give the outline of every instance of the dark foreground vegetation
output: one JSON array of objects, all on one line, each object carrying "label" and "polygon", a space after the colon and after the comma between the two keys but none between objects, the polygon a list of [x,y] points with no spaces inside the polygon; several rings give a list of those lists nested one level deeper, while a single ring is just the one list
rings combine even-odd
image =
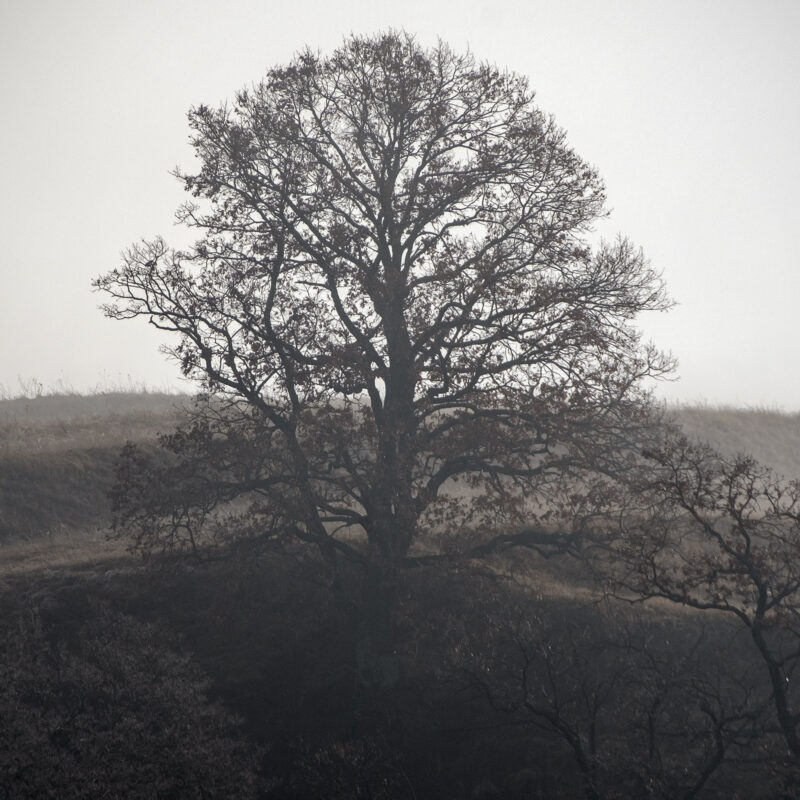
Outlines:
[{"label": "dark foreground vegetation", "polygon": [[402,672],[391,686],[366,686],[359,680],[358,637],[347,602],[317,559],[288,554],[158,573],[130,567],[103,574],[103,566],[8,580],[3,597],[4,612],[2,774],[5,797],[96,797],[445,798],[494,797],[776,797],[792,790],[794,773],[770,710],[770,695],[746,636],[728,622],[547,594],[551,578],[541,564],[529,564],[534,591],[489,574],[419,572],[404,582],[397,642]]},{"label": "dark foreground vegetation", "polygon": [[[55,527],[7,529],[3,540],[0,771],[0,797],[525,798],[796,797],[797,769],[776,709],[774,688],[749,626],[730,613],[692,609],[688,584],[685,603],[637,602],[598,574],[607,556],[543,555],[520,548],[486,558],[457,558],[404,571],[397,586],[392,623],[396,655],[388,669],[373,665],[380,680],[366,681],[359,618],[362,576],[335,570],[312,549],[293,541],[270,547],[244,542],[206,561],[162,558],[146,564],[93,533],[107,524],[108,506],[97,503]],[[127,435],[152,448],[156,428],[173,424],[175,413],[158,398],[139,398],[139,409],[40,414],[33,400],[21,415],[4,405],[2,475],[4,509],[22,519],[27,503],[45,513],[73,491],[53,476],[83,463],[97,492],[113,485],[113,469],[97,442]],[[787,607],[788,620],[765,629],[776,668],[785,671],[788,706],[794,701],[792,669],[797,660],[793,612]],[[10,480],[21,456],[13,443],[23,429],[51,470],[32,470],[24,494]],[[772,423],[771,415],[725,412],[716,417],[718,431]]]}]

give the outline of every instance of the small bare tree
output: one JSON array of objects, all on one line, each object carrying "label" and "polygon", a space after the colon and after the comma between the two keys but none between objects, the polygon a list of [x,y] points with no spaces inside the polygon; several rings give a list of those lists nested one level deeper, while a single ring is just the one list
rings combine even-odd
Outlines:
[{"label": "small bare tree", "polygon": [[651,463],[632,495],[632,507],[620,519],[619,535],[612,549],[616,557],[615,589],[625,596],[640,598],[661,598],[709,613],[719,613],[737,620],[745,627],[760,658],[774,704],[776,723],[794,759],[800,759],[800,704],[794,680],[800,660],[800,483],[781,479],[749,457],[725,458],[707,445],[694,443],[678,432],[667,430],[660,446],[645,453]]},{"label": "small bare tree", "polygon": [[[771,742],[763,735],[764,709],[769,704],[768,693],[755,691],[749,663],[730,668],[739,652],[738,641],[724,631],[711,634],[700,626],[686,626],[682,620],[639,617],[612,603],[603,607],[542,601],[517,603],[509,596],[480,622],[454,623],[458,644],[451,647],[453,662],[466,681],[488,699],[492,709],[530,731],[532,753],[548,748],[553,782],[549,790],[564,796],[584,796],[590,800],[630,797],[679,798],[730,796],[729,789],[737,778],[748,781],[757,769],[764,788],[782,777],[769,769],[767,754]],[[758,749],[758,757],[740,765],[742,754],[748,755]],[[481,627],[476,636],[468,633],[469,627]]]}]

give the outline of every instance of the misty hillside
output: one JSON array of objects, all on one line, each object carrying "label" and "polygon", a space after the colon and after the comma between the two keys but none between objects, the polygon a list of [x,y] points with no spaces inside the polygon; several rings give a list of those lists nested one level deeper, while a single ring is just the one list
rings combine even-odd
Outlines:
[{"label": "misty hillside", "polygon": [[788,478],[800,477],[800,413],[789,414],[771,410],[705,406],[685,406],[676,409],[676,416],[689,435],[707,441],[726,455],[749,454]]},{"label": "misty hillside", "polygon": [[7,434],[9,426],[16,425],[23,426],[52,423],[70,422],[76,420],[122,420],[133,422],[138,419],[159,417],[172,415],[176,407],[186,402],[189,396],[159,392],[133,392],[111,391],[83,395],[75,393],[46,395],[33,398],[21,397],[0,400],[0,425]]},{"label": "misty hillside", "polygon": [[70,531],[97,532],[108,526],[110,520],[107,493],[112,484],[118,455],[126,440],[155,443],[158,432],[168,431],[175,425],[184,396],[155,393],[127,393],[113,392],[83,396],[74,394],[0,400],[0,543],[12,539],[37,537]]},{"label": "misty hillside", "polygon": [[[113,482],[115,465],[121,447],[127,440],[155,444],[158,433],[171,430],[178,418],[180,407],[190,401],[187,395],[111,392],[84,396],[74,394],[0,400],[0,543],[17,538],[32,538],[70,531],[100,533],[111,521],[106,495]],[[726,454],[749,453],[788,477],[800,476],[800,414],[701,406],[677,408],[675,413],[689,435],[707,440]]]}]

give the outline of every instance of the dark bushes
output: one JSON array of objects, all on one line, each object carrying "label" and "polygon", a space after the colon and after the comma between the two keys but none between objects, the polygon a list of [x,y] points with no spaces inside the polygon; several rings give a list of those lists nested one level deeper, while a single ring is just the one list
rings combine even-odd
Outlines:
[{"label": "dark bushes", "polygon": [[0,796],[7,798],[49,797],[56,798],[153,798],[254,797],[257,790],[258,753],[238,735],[236,720],[220,705],[208,700],[208,682],[201,670],[155,627],[116,612],[94,601],[86,601],[86,618],[73,627],[58,619],[59,601],[47,597],[21,617],[0,658]]}]

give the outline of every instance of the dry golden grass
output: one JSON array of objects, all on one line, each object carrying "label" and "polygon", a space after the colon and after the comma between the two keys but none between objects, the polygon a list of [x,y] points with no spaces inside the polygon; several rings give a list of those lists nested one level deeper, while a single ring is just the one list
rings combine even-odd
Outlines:
[{"label": "dry golden grass", "polygon": [[[129,440],[154,444],[158,433],[171,430],[188,400],[186,396],[152,393],[113,392],[84,396],[70,394],[0,401],[0,570],[6,572],[123,556],[124,544],[105,540],[111,512],[106,495],[113,482],[115,465],[122,445]],[[689,435],[706,440],[728,455],[746,451],[786,476],[800,476],[800,414],[786,414],[775,411],[702,406],[675,408],[675,414]]]},{"label": "dry golden grass", "polygon": [[106,563],[133,564],[137,560],[128,551],[125,542],[118,540],[109,540],[104,532],[75,531],[65,530],[57,535],[28,540],[13,541],[0,546],[0,583],[6,578],[47,570],[57,570],[65,568],[79,568],[96,566],[100,562]]},{"label": "dry golden grass", "polygon": [[128,440],[143,438],[154,438],[158,432],[168,430],[173,426],[178,415],[177,409],[188,401],[188,396],[157,393],[136,393],[110,392],[85,396],[72,394],[45,396],[31,399],[21,398],[0,401],[0,452],[19,450],[27,452],[47,452],[121,444]]}]

